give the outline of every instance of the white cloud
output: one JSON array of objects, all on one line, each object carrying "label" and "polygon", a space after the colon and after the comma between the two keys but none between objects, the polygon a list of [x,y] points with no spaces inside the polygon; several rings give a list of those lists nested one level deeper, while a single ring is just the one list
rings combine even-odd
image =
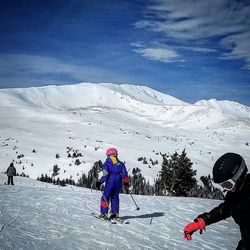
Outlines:
[{"label": "white cloud", "polygon": [[198,47],[190,46],[174,46],[178,49],[193,51],[198,52],[209,53],[218,52],[218,50],[216,49],[204,47],[200,47],[196,46]]},{"label": "white cloud", "polygon": [[179,55],[178,54],[174,49],[163,47],[146,47],[139,45],[136,46],[138,47],[133,50],[138,53],[145,58],[149,59],[150,60],[154,60],[164,62],[166,63],[174,61],[179,61],[181,60]]},{"label": "white cloud", "polygon": [[238,34],[229,36],[221,40],[221,44],[225,47],[230,49],[230,52],[222,54],[222,58],[227,59],[245,59],[246,63],[245,68],[249,70],[250,70],[250,32],[246,32],[244,33]]},{"label": "white cloud", "polygon": [[208,1],[184,0],[153,0],[146,10],[145,18],[135,23],[135,27],[140,28],[148,29],[152,31],[159,32],[169,38],[175,39],[176,42],[180,44],[192,44],[197,41],[202,40],[208,48],[211,45],[222,46],[222,49],[228,50],[228,53],[223,55],[223,58],[232,59],[242,59],[246,61],[246,68],[249,68],[250,54],[249,45],[250,19],[250,5],[243,2],[245,1],[212,0]]}]

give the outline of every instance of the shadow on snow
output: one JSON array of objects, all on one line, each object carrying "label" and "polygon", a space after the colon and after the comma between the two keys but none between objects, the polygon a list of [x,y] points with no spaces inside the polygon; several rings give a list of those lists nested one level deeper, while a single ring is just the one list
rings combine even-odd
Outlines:
[{"label": "shadow on snow", "polygon": [[140,218],[148,218],[161,217],[165,215],[165,213],[161,212],[153,212],[155,213],[147,214],[140,215],[130,216],[126,216],[120,217],[125,220],[127,219]]}]

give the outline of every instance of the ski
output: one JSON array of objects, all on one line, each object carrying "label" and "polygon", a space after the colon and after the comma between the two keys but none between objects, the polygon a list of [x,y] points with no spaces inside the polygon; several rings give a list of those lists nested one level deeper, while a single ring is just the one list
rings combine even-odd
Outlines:
[{"label": "ski", "polygon": [[129,221],[125,220],[121,218],[117,218],[119,219],[110,220],[121,224],[129,224]]},{"label": "ski", "polygon": [[109,219],[110,221],[115,222],[116,222],[117,225],[117,223],[122,224],[129,224],[129,221],[123,219],[119,217],[120,218]]},{"label": "ski", "polygon": [[104,221],[108,222],[112,224],[129,224],[129,221],[127,221],[121,218],[115,219],[106,219],[102,218],[98,215],[97,214],[92,212],[91,215],[96,218],[101,220]]},{"label": "ski", "polygon": [[111,223],[112,224],[117,224],[117,223],[108,219],[101,218],[100,216],[94,213],[91,213],[92,216],[100,220]]}]

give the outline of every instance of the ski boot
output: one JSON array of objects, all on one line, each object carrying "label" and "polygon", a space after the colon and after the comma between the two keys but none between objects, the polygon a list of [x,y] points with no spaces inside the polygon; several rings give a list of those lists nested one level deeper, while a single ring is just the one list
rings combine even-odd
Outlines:
[{"label": "ski boot", "polygon": [[105,212],[104,214],[100,214],[99,217],[101,219],[105,220],[109,220],[108,216]]},{"label": "ski boot", "polygon": [[109,218],[109,220],[119,220],[119,214],[117,213],[112,213]]}]

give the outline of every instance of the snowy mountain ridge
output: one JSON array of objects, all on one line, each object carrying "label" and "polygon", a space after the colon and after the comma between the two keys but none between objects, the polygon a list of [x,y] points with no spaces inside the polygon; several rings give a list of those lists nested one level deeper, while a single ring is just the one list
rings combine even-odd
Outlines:
[{"label": "snowy mountain ridge", "polygon": [[[185,149],[194,164],[198,176],[210,174],[213,163],[221,154],[230,151],[239,153],[249,161],[249,146],[250,130],[249,107],[228,101],[201,101],[194,104],[189,104],[171,96],[159,92],[144,86],[137,86],[124,84],[120,85],[108,83],[93,84],[88,83],[70,85],[38,87],[0,90],[0,156],[3,163],[0,167],[0,171],[5,171],[11,160],[18,162],[17,167],[19,173],[23,172],[33,178],[37,178],[42,173],[51,175],[53,165],[57,164],[61,169],[59,178],[70,178],[70,176],[77,181],[83,172],[87,173],[96,160],[105,160],[105,150],[109,147],[118,147],[120,160],[125,160],[129,169],[139,167],[146,178],[153,182],[161,168],[161,153],[173,153]],[[81,164],[75,167],[73,159],[67,157],[67,148],[72,148],[80,151],[84,156],[80,158]],[[143,156],[147,158],[148,164],[143,164],[136,159]],[[159,164],[152,167],[149,160],[158,160]],[[17,159],[18,154],[25,155],[21,160]],[[60,158],[56,159],[55,154],[60,154]],[[32,154],[33,148],[37,152]]]},{"label": "snowy mountain ridge", "polygon": [[250,107],[247,106],[236,102],[225,100],[219,101],[215,99],[211,99],[209,100],[201,100],[195,103],[195,105],[200,105],[205,106],[216,109],[217,110],[225,114],[230,115],[233,117],[240,118],[250,119]]},{"label": "snowy mountain ridge", "polygon": [[193,105],[182,101],[169,95],[161,93],[146,86],[138,86],[125,84],[119,85],[108,83],[92,84],[92,82],[72,85],[56,86],[36,87],[20,89],[12,89],[0,90],[0,97],[2,101],[1,106],[17,106],[21,105],[37,108],[70,109],[82,109],[95,107],[119,109],[135,113],[138,115],[142,115],[151,119],[171,123],[185,123],[193,125],[193,122],[209,125],[220,123],[228,118],[228,115],[233,116],[238,118],[249,119],[250,115],[250,108],[241,104],[225,101],[210,100],[197,102]]},{"label": "snowy mountain ridge", "polygon": [[[5,95],[5,99],[13,98],[16,99],[16,105],[19,102],[23,102],[23,104],[32,105],[30,104],[39,105],[42,107],[46,106],[58,108],[76,108],[90,106],[114,106],[114,104],[119,105],[120,102],[124,97],[149,104],[160,105],[158,104],[175,105],[185,105],[185,103],[178,99],[151,89],[149,87],[143,86],[127,85],[129,84],[118,85],[110,83],[102,83],[98,84],[88,83],[82,83],[80,84],[57,86],[52,85],[43,87],[36,87],[12,89],[6,89],[0,90],[1,95]],[[8,102],[2,103],[4,105],[10,105],[11,103],[8,99]]]}]

